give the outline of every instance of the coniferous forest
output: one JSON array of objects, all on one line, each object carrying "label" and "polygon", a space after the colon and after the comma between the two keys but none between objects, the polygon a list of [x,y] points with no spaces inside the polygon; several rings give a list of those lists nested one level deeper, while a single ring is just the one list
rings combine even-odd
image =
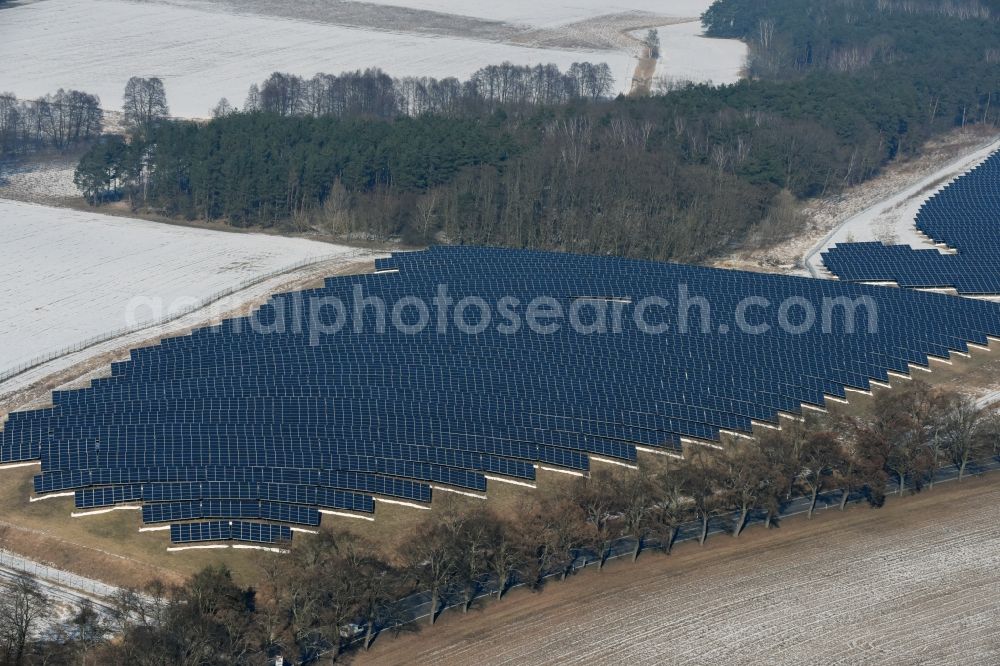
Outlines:
[{"label": "coniferous forest", "polygon": [[564,73],[553,67],[524,68],[507,65],[483,69],[469,80],[394,79],[377,71],[305,79],[277,73],[251,90],[241,111],[224,101],[210,122],[156,120],[137,124],[130,137],[96,146],[81,162],[86,193],[96,204],[109,196],[126,198],[136,208],[173,216],[298,231],[314,230],[341,237],[535,247],[660,259],[697,261],[734,246],[779,239],[797,230],[794,200],[829,193],[870,178],[890,160],[916,152],[929,137],[954,127],[1000,120],[1000,2],[923,3],[881,0],[805,3],[794,0],[718,0],[703,17],[710,35],[742,39],[749,44],[748,79],[733,86],[716,87],[661,81],[655,95],[607,100],[607,68],[583,63]]}]

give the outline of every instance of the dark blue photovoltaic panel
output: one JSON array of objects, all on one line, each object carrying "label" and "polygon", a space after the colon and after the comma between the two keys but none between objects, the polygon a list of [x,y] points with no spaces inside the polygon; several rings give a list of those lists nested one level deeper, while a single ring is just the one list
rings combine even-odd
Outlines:
[{"label": "dark blue photovoltaic panel", "polygon": [[[12,413],[0,436],[0,462],[40,459],[41,471],[34,480],[36,494],[73,491],[79,509],[141,501],[144,521],[170,523],[172,541],[284,540],[288,525],[317,525],[322,511],[374,512],[377,497],[429,503],[434,485],[485,492],[488,475],[534,481],[536,465],[588,472],[592,456],[634,463],[641,448],[679,453],[682,439],[717,441],[723,431],[749,433],[755,423],[778,423],[779,413],[801,414],[803,403],[817,406],[900,373],[1000,335],[1000,304],[873,286],[601,257],[464,247],[435,247],[423,252],[399,253],[377,263],[381,273],[329,278],[321,288],[273,297],[255,313],[135,351],[87,388],[54,392],[52,408]],[[543,334],[526,325],[505,329],[499,308],[492,324],[473,336],[454,325],[417,331],[375,327],[376,307],[364,308],[361,325],[314,338],[302,327],[266,327],[276,321],[326,321],[332,310],[316,303],[351,302],[356,289],[389,304],[414,295],[432,304],[442,284],[453,304],[474,296],[494,305],[510,297],[523,325],[528,304],[543,297],[567,312],[626,309],[623,328],[590,334],[567,325]],[[774,324],[774,310],[790,297],[805,299],[820,311],[824,300],[857,302],[853,334],[840,334],[848,314],[834,309],[833,334],[820,325],[793,332]],[[668,308],[649,310],[647,323],[668,325],[653,335],[631,324],[636,305],[654,296],[676,302],[683,290],[709,304],[706,330],[686,331]],[[748,295],[776,305],[753,309],[749,318],[771,323],[764,333],[734,326],[733,314]],[[701,326],[701,305],[694,306],[693,327]]]},{"label": "dark blue photovoltaic panel", "polygon": [[75,506],[82,509],[109,506],[128,502],[139,501],[143,500],[142,487],[138,485],[129,485],[79,490],[75,492]]},{"label": "dark blue photovoltaic panel", "polygon": [[209,522],[175,524],[170,526],[171,542],[177,544],[206,541],[216,541],[237,540],[250,542],[271,544],[291,541],[291,529],[285,526],[237,521],[211,521]]},{"label": "dark blue photovoltaic panel", "polygon": [[291,540],[291,530],[286,526],[240,522],[234,522],[231,527],[231,539],[236,540],[263,543],[271,543],[286,542]]},{"label": "dark blue photovoltaic panel", "polygon": [[320,513],[314,508],[272,502],[261,502],[260,518],[280,522],[311,526],[318,526],[320,522]]},{"label": "dark blue photovoltaic panel", "polygon": [[323,508],[347,510],[370,513],[374,513],[374,502],[371,497],[327,488],[317,488],[316,505]]},{"label": "dark blue photovoltaic panel", "polygon": [[952,249],[948,253],[933,249],[914,249],[907,245],[886,245],[876,242],[838,244],[823,254],[823,260],[827,268],[842,280],[858,282],[897,282],[901,287],[918,288],[955,288],[961,295],[1000,295],[1000,152],[996,152],[970,172],[960,177],[930,198],[921,206],[915,221],[916,227],[937,244]]},{"label": "dark blue photovoltaic panel", "polygon": [[171,539],[172,543],[185,543],[203,541],[214,541],[229,540],[231,536],[230,523],[213,522],[211,523],[197,523],[174,525],[170,525]]}]

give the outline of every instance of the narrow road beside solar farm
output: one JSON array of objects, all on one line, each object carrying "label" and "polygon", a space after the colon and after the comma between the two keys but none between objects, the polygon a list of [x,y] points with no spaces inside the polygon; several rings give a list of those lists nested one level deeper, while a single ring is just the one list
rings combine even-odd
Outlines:
[{"label": "narrow road beside solar farm", "polygon": [[970,170],[1000,148],[1000,139],[993,138],[902,190],[897,191],[860,212],[845,219],[805,253],[803,263],[813,277],[819,278],[831,276],[823,267],[821,253],[839,243],[872,241],[876,240],[891,244],[907,244],[914,248],[925,249],[935,247],[928,240],[917,232],[914,221],[922,203],[957,177]]}]

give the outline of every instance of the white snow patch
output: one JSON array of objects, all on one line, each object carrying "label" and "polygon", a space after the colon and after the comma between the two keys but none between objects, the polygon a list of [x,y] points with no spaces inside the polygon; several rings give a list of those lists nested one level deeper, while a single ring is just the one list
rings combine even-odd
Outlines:
[{"label": "white snow patch", "polygon": [[640,11],[679,17],[698,17],[712,4],[711,0],[594,0],[557,0],[540,2],[536,0],[504,0],[500,3],[493,0],[367,0],[373,4],[389,5],[529,25],[535,27],[553,27],[606,15],[635,11]]},{"label": "white snow patch", "polygon": [[[662,77],[675,82],[711,83],[717,85],[733,84],[741,79],[747,56],[747,45],[739,40],[705,37],[700,21],[690,21],[656,28],[661,44],[661,56],[657,63],[654,78]],[[644,38],[644,31],[638,31],[632,34],[639,39]]]},{"label": "white snow patch", "polygon": [[40,164],[36,163],[0,165],[0,195],[19,199],[34,200],[46,198],[69,198],[82,196],[74,183],[75,166],[62,161],[51,164]]},{"label": "white snow patch", "polygon": [[0,200],[0,251],[4,259],[0,266],[0,373],[42,356],[115,331],[156,323],[242,283],[268,276],[305,261],[341,255],[346,259],[357,254],[357,249],[312,241],[259,234],[226,233],[10,201]]}]

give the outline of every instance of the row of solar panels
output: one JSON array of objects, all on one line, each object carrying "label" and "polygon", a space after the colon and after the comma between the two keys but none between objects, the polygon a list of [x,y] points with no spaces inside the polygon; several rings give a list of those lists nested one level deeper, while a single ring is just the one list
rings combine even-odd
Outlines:
[{"label": "row of solar panels", "polygon": [[[330,485],[314,485],[299,483],[242,483],[227,480],[223,482],[162,482],[134,483],[101,487],[87,487],[74,493],[76,508],[94,508],[135,501],[152,502],[211,499],[235,499],[283,502],[330,508],[350,508],[358,506],[365,512],[370,512],[374,509],[369,496],[355,492],[344,492],[344,486]],[[407,480],[380,478],[369,492],[416,501],[431,502],[431,490],[429,486]]]},{"label": "row of solar panels", "polygon": [[[73,459],[67,464],[64,458],[52,463],[43,455],[43,473],[34,478],[35,491],[39,493],[54,492],[100,485],[181,480],[195,481],[198,477],[178,478],[181,469],[188,473],[199,468],[226,470],[236,469],[289,468],[320,471],[320,480],[313,482],[294,481],[297,485],[318,485],[412,498],[423,493],[420,481],[429,481],[474,490],[486,490],[486,479],[482,474],[456,467],[434,466],[401,460],[387,460],[376,469],[381,474],[401,477],[402,485],[396,483],[397,479],[375,476],[354,480],[347,474],[333,470],[350,466],[350,461],[316,465],[315,457],[299,456],[274,456],[273,463],[268,460],[269,456],[246,455],[233,461],[217,461],[224,456],[201,456],[188,453],[175,456],[125,457],[106,465],[83,457],[75,466]],[[518,478],[531,479],[526,470]],[[61,468],[53,465],[64,464]]]},{"label": "row of solar panels", "polygon": [[[525,478],[534,478],[530,461],[555,464],[574,469],[588,470],[587,457],[582,452],[531,443],[467,436],[446,445],[438,445],[446,435],[439,434],[425,439],[418,446],[402,442],[381,444],[325,444],[319,435],[293,440],[280,433],[219,432],[218,428],[201,428],[168,437],[164,426],[151,434],[147,432],[140,438],[133,428],[122,436],[132,437],[119,443],[121,447],[167,450],[189,456],[197,455],[194,445],[220,452],[236,445],[248,456],[256,449],[266,450],[269,442],[282,441],[286,448],[266,456],[268,466],[275,466],[282,459],[294,460],[299,467],[370,472],[450,483],[445,476],[448,467],[472,471],[490,472]],[[68,437],[46,444],[43,471],[65,469],[64,461],[80,459],[97,463],[110,456],[101,454],[97,439],[108,443],[113,436],[109,429],[72,438]],[[628,448],[620,444],[614,447],[591,447],[596,453],[605,451],[632,460]],[[205,455],[198,464],[210,465]],[[312,459],[316,464],[306,465]]]},{"label": "row of solar panels", "polygon": [[170,525],[170,532],[171,541],[176,544],[181,544],[199,542],[234,540],[266,544],[277,544],[289,542],[293,535],[289,526],[254,523],[239,521],[210,521],[204,522]]},{"label": "row of solar panels", "polygon": [[[282,502],[335,509],[360,506],[362,512],[371,513],[373,505],[362,495],[324,487],[299,483],[251,483],[232,481],[182,481],[178,482],[131,483],[95,488],[89,487],[75,492],[75,501],[77,509],[90,509],[132,502],[171,502],[216,499],[256,500],[274,502]],[[414,493],[396,496],[425,502],[431,499],[430,488],[414,484]]]},{"label": "row of solar panels", "polygon": [[[754,382],[760,377],[779,384],[781,388],[808,389],[833,394],[842,393],[844,384],[867,389],[869,376],[884,381],[886,370],[906,371],[908,363],[927,365],[927,355],[914,352],[889,356],[866,349],[867,362],[852,366],[867,369],[867,374],[853,370],[839,370],[816,361],[804,363],[790,363],[792,370],[803,374],[791,374],[765,366],[757,367],[727,362],[722,359],[691,360],[685,365],[702,373],[724,373],[735,381]],[[529,382],[516,378],[508,380],[491,376],[476,375],[464,370],[447,371],[440,369],[416,369],[411,376],[399,375],[396,379],[401,401],[407,399],[410,394],[419,394],[422,388],[448,378],[471,388],[508,388],[510,396],[504,396],[504,400],[515,399],[535,391],[547,391],[555,378],[547,378]],[[669,392],[658,401],[646,398],[645,402],[669,402],[670,390],[684,393],[695,390],[699,385],[696,378],[688,376],[674,379],[667,373],[663,377],[653,374],[643,384],[657,384]],[[580,400],[605,400],[606,389],[584,383],[584,377],[577,378],[571,371],[559,374],[567,382],[566,391],[576,392]],[[344,394],[358,394],[367,387],[389,379],[380,377],[362,378],[359,382],[346,375],[340,379],[344,384],[343,390],[332,387],[316,399],[350,397]],[[745,398],[752,395],[749,388],[740,390],[738,385],[714,387],[713,392]],[[609,370],[611,380],[639,380],[633,372],[616,372]],[[644,395],[640,390],[624,390],[625,396],[639,403]],[[111,402],[119,401],[125,395],[138,396],[134,391],[124,391],[109,397]],[[100,409],[106,404],[98,393],[89,401]],[[827,369],[838,377],[838,381],[815,376]],[[946,346],[934,349],[938,356],[945,357],[950,352]],[[967,345],[956,343],[952,350],[966,352]],[[352,411],[363,413],[364,405],[350,405]],[[261,389],[261,394],[271,399],[266,389]],[[253,368],[239,368],[239,372],[253,371]],[[984,333],[979,341],[981,345],[987,341]],[[60,404],[69,407],[71,403],[60,400]],[[323,406],[323,413],[330,413],[329,407]],[[305,372],[292,368],[287,372]],[[449,403],[441,403],[448,408],[452,408]],[[215,389],[205,388],[207,394]],[[74,407],[81,408],[79,400]],[[792,397],[802,397],[797,393]],[[651,409],[642,411],[657,412]],[[833,345],[831,351],[838,349]]]},{"label": "row of solar panels", "polygon": [[[3,446],[6,456],[25,455],[28,459],[47,458],[52,445],[67,447],[51,449],[51,455],[107,455],[123,447],[150,447],[187,456],[198,455],[203,464],[210,464],[213,458],[235,455],[259,458],[266,464],[277,464],[286,459],[311,467],[331,465],[350,456],[383,459],[397,455],[407,462],[425,462],[463,467],[469,469],[499,470],[501,463],[484,456],[514,456],[537,462],[553,462],[562,458],[580,461],[586,452],[633,460],[635,449],[625,442],[582,434],[507,425],[446,423],[427,420],[402,424],[395,428],[371,428],[344,432],[320,426],[314,427],[302,424],[257,426],[233,424],[161,424],[33,428]],[[643,435],[653,445],[663,445],[671,433],[647,435],[644,430]],[[460,432],[461,428],[475,429],[480,432]]]},{"label": "row of solar panels", "polygon": [[[581,393],[578,404],[564,405],[543,398],[529,402],[517,397],[501,400],[492,395],[477,405],[473,400],[458,399],[430,405],[400,393],[397,400],[369,399],[348,403],[342,395],[274,395],[270,392],[216,388],[203,391],[208,396],[218,396],[220,391],[226,391],[226,398],[210,397],[192,401],[190,391],[177,390],[168,397],[163,395],[154,396],[138,391],[119,392],[113,397],[107,395],[75,402],[70,412],[68,402],[57,401],[64,408],[57,417],[62,425],[130,423],[154,423],[162,421],[163,400],[171,400],[178,421],[208,418],[221,420],[233,417],[258,418],[262,415],[290,418],[311,423],[326,422],[332,418],[366,418],[372,423],[380,423],[378,418],[389,404],[437,416],[445,415],[456,420],[470,413],[483,414],[523,415],[533,420],[553,416],[560,411],[562,417],[601,422],[602,414],[595,414],[589,406],[595,404]],[[761,410],[751,410],[749,403],[731,409],[746,409],[752,413],[741,415],[692,405],[661,400],[651,404],[656,412],[640,411],[645,404],[636,403],[636,409],[628,409],[626,401],[617,401],[621,423],[654,429],[665,417],[700,423],[715,424],[728,428],[750,429],[750,419]]]},{"label": "row of solar panels", "polygon": [[[145,524],[196,520],[213,518],[265,520],[307,526],[318,526],[320,522],[320,512],[310,507],[270,502],[257,502],[234,500],[201,500],[203,501],[147,504],[142,507],[142,519]],[[363,508],[351,508],[356,511],[363,511]]]}]

